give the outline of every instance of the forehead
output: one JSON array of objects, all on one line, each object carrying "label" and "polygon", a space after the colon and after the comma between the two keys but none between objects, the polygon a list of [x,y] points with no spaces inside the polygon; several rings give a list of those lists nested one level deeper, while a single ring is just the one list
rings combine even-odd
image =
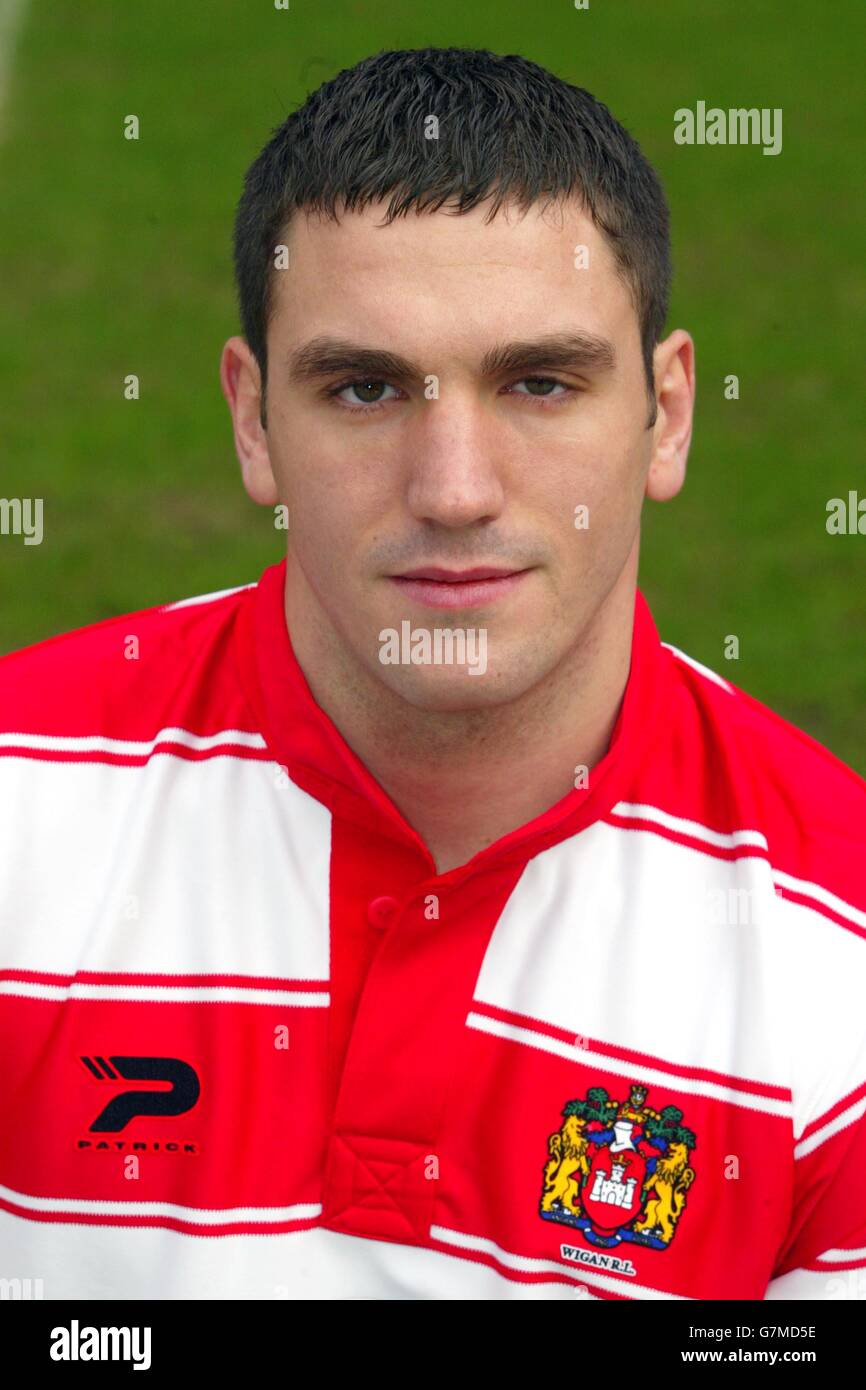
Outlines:
[{"label": "forehead", "polygon": [[629,289],[620,273],[611,248],[579,201],[572,198],[547,207],[539,202],[526,210],[505,203],[489,221],[489,203],[465,213],[414,211],[385,224],[386,199],[358,211],[340,211],[338,222],[307,211],[297,212],[281,236],[289,248],[289,268],[276,274],[271,327],[281,346],[320,332],[355,337],[362,328],[366,337],[398,334],[405,343],[420,332],[452,341],[458,337],[514,337],[578,329],[618,339],[637,336],[637,321]]}]

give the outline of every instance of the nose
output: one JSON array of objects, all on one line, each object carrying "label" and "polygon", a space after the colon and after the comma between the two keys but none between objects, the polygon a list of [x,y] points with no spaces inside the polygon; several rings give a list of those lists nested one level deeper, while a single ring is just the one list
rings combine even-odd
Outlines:
[{"label": "nose", "polygon": [[405,441],[409,460],[408,507],[416,519],[456,528],[494,519],[501,514],[505,500],[503,481],[503,442],[494,421],[486,416],[482,405],[452,387],[444,390],[439,399],[429,401],[413,423]]}]

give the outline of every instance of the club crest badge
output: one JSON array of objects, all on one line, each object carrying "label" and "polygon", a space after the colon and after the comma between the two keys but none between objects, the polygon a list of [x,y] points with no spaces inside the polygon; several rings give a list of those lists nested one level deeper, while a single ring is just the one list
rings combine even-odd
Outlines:
[{"label": "club crest badge", "polygon": [[696,1146],[696,1135],[682,1124],[683,1112],[675,1106],[665,1106],[660,1113],[647,1104],[648,1086],[633,1083],[627,1101],[614,1101],[603,1087],[589,1087],[585,1099],[566,1102],[561,1129],[550,1135],[539,1213],[542,1218],[578,1229],[588,1244],[609,1249],[626,1242],[659,1250],[669,1248],[686,1206],[687,1193],[696,1177],[690,1157]]}]

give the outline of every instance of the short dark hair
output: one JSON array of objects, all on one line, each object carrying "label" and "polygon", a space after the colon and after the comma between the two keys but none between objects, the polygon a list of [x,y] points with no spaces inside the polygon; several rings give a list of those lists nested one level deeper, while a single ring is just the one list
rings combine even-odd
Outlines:
[{"label": "short dark hair", "polygon": [[[379,52],[327,81],[278,127],[248,170],[234,225],[234,262],[242,330],[261,371],[263,425],[267,367],[266,333],[274,302],[274,251],[295,210],[309,209],[339,220],[339,203],[348,211],[389,196],[386,224],[410,211],[436,210],[445,205],[459,215],[491,197],[490,220],[506,200],[526,210],[538,201],[577,196],[609,243],[637,310],[648,391],[654,403],[653,349],[661,337],[667,315],[671,276],[668,209],[659,178],[633,138],[591,94],[519,55],[498,56],[486,50],[427,48]],[[425,139],[425,123],[431,115],[439,118],[438,139]]]}]

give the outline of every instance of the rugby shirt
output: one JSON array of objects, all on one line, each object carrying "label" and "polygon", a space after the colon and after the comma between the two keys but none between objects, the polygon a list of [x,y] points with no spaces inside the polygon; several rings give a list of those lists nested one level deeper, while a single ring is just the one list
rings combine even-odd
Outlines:
[{"label": "rugby shirt", "polygon": [[866,1297],[866,783],[815,742],[718,675],[661,641],[643,594],[636,594],[630,675],[610,744],[587,783],[458,867],[440,875],[427,848],[313,699],[285,629],[283,563],[267,568],[258,583],[117,618],[33,646],[0,660],[0,1279],[41,1282],[42,1297],[202,1299],[750,1299]]}]

